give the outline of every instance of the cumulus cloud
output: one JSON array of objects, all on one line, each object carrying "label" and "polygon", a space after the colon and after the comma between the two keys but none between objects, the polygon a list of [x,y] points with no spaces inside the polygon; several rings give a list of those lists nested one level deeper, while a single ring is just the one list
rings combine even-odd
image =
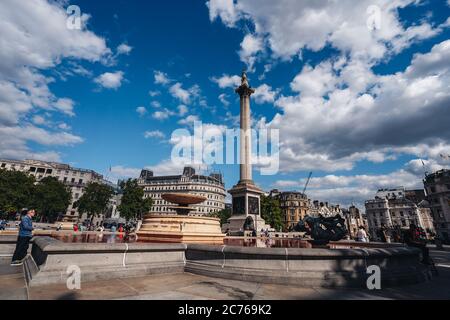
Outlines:
[{"label": "cumulus cloud", "polygon": [[[266,125],[272,128],[280,129],[282,167],[287,171],[305,169],[304,157],[317,154],[315,164],[324,164],[321,169],[329,171],[339,168],[351,170],[356,161],[367,160],[374,162],[382,162],[401,154],[410,154],[423,157],[436,157],[435,148],[450,150],[450,132],[448,126],[450,119],[450,112],[447,107],[450,103],[449,85],[450,81],[450,39],[434,46],[430,52],[416,55],[407,70],[391,75],[376,75],[370,68],[359,61],[347,60],[340,62],[325,61],[314,67],[306,66],[291,82],[291,89],[299,94],[288,96],[282,96],[274,103],[282,110]],[[294,119],[301,119],[301,125],[291,126]],[[429,145],[431,148],[418,148],[417,145]]]},{"label": "cumulus cloud", "polygon": [[183,125],[193,125],[195,121],[200,121],[199,117],[195,115],[190,115],[184,119],[179,120],[178,123],[178,124]]},{"label": "cumulus cloud", "polygon": [[235,88],[240,86],[241,82],[241,77],[236,75],[230,76],[226,74],[224,74],[220,77],[212,77],[211,80],[212,81],[218,84],[219,87],[223,89],[228,88]]},{"label": "cumulus cloud", "polygon": [[136,108],[136,112],[141,116],[143,116],[147,113],[147,109],[145,107],[141,106],[140,106]]},{"label": "cumulus cloud", "polygon": [[240,60],[246,63],[249,69],[252,70],[257,58],[257,54],[263,50],[263,40],[259,37],[255,36],[251,34],[247,34],[241,43],[241,49],[239,52]]},{"label": "cumulus cloud", "polygon": [[157,84],[167,85],[168,84],[172,81],[171,80],[166,73],[165,73],[161,71],[154,71],[154,83]]},{"label": "cumulus cloud", "polygon": [[157,120],[161,120],[159,121],[165,120],[172,116],[176,114],[176,113],[166,108],[162,109],[164,110],[157,111],[152,114],[152,117]]},{"label": "cumulus cloud", "polygon": [[[374,197],[377,189],[387,188],[404,187],[407,189],[423,189],[423,181],[424,171],[431,172],[446,167],[434,162],[423,160],[415,159],[406,164],[405,167],[391,173],[378,175],[374,174],[370,175],[365,174],[359,175],[328,175],[320,177],[312,177],[308,185],[308,188],[306,193],[310,199],[333,203],[348,207],[353,203],[359,207],[364,209],[364,202]],[[275,182],[273,186],[282,190],[300,190],[306,184],[306,177],[298,180],[279,180]]]},{"label": "cumulus cloud", "polygon": [[141,169],[135,168],[126,167],[121,165],[111,166],[110,174],[109,178],[114,181],[116,181],[119,179],[128,179],[130,178],[135,179],[139,177],[140,175]]},{"label": "cumulus cloud", "polygon": [[125,42],[117,47],[117,54],[122,55],[129,55],[133,48],[127,44]]},{"label": "cumulus cloud", "polygon": [[278,93],[277,91],[272,90],[272,87],[266,84],[263,84],[255,88],[255,93],[253,94],[253,98],[254,98],[256,103],[260,104],[267,103],[273,103]]},{"label": "cumulus cloud", "polygon": [[179,116],[184,116],[187,112],[188,114],[188,109],[186,105],[180,105],[177,107]]},{"label": "cumulus cloud", "polygon": [[102,87],[108,89],[117,89],[121,86],[124,79],[124,74],[121,70],[116,72],[108,72],[104,73],[97,77],[94,81],[96,83]]},{"label": "cumulus cloud", "polygon": [[229,106],[230,104],[230,103],[227,99],[227,95],[225,94],[220,94],[218,98],[219,98],[220,102],[225,106]]},{"label": "cumulus cloud", "polygon": [[[302,50],[307,49],[319,51],[329,44],[343,52],[347,52],[353,57],[360,57],[369,60],[380,59],[393,52],[398,52],[416,41],[431,37],[440,32],[440,28],[433,28],[428,22],[424,21],[417,25],[405,27],[399,19],[398,10],[409,5],[416,5],[420,2],[413,0],[362,0],[357,2],[350,0],[335,1],[329,0],[320,1],[310,0],[303,1],[289,0],[272,1],[268,0],[239,0],[235,1],[210,0],[208,4],[211,22],[219,18],[227,27],[234,27],[239,19],[252,20],[256,33],[250,37],[263,39],[272,52],[274,57],[288,60],[295,56],[301,55]],[[377,8],[381,23],[376,32],[367,26],[374,13],[367,9],[373,7]],[[259,50],[259,45],[254,44],[248,46]]]},{"label": "cumulus cloud", "polygon": [[152,138],[159,138],[163,139],[165,138],[165,134],[161,131],[159,130],[156,130],[152,131],[147,131],[144,133],[144,137],[147,139]]},{"label": "cumulus cloud", "polygon": [[[106,45],[106,41],[87,29],[87,21],[90,16],[84,13],[82,17],[83,25],[81,30],[71,30],[66,27],[67,15],[62,2],[56,1],[34,0],[18,2],[11,0],[0,1],[0,27],[2,31],[0,57],[0,139],[1,143],[0,156],[15,158],[33,158],[46,160],[59,161],[59,153],[52,151],[32,152],[26,142],[31,141],[48,146],[67,145],[80,143],[83,139],[67,132],[50,131],[37,127],[39,120],[35,118],[35,125],[26,122],[27,115],[43,109],[50,113],[54,112],[73,117],[75,102],[68,97],[57,97],[50,89],[48,84],[57,80],[44,75],[44,70],[52,69],[57,74],[68,76],[76,75],[89,76],[90,72],[76,63],[77,60],[105,63],[111,55],[111,51]],[[70,59],[71,67],[70,72],[58,69],[64,59]],[[25,132],[31,135],[20,134]],[[46,139],[39,138],[38,134]],[[48,119],[47,125],[51,125]]]},{"label": "cumulus cloud", "polygon": [[220,18],[224,24],[230,27],[234,26],[234,25],[238,18],[238,12],[235,8],[234,0],[214,0],[208,1],[206,3],[209,9],[210,20],[213,21],[218,18]]}]

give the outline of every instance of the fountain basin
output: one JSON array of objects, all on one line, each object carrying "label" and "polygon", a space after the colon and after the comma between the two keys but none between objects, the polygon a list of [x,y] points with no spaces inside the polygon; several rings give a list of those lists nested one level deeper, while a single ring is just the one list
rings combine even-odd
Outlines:
[{"label": "fountain basin", "polygon": [[140,229],[137,233],[137,238],[138,242],[169,243],[189,243],[212,244],[223,244],[223,240],[225,235],[221,233],[220,220],[216,218],[199,216],[171,215],[146,215]]},{"label": "fountain basin", "polygon": [[420,250],[403,246],[386,246],[381,248],[323,249],[284,248],[258,248],[190,244],[110,243],[65,243],[49,237],[35,237],[33,243],[32,254],[27,259],[25,266],[27,280],[30,286],[54,283],[66,283],[68,275],[67,268],[74,265],[79,266],[82,271],[82,282],[88,281],[114,279],[122,277],[132,277],[158,273],[187,272],[200,275],[236,280],[287,285],[302,287],[352,287],[367,288],[367,279],[372,275],[366,271],[369,266],[376,265],[380,267],[382,288],[419,283],[431,279],[431,274],[428,268],[420,263]]}]

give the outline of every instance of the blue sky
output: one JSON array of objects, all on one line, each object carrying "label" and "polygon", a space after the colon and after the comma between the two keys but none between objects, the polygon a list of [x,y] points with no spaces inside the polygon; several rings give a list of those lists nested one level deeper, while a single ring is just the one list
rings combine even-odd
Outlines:
[{"label": "blue sky", "polygon": [[[58,1],[34,0],[18,2],[7,0],[0,3],[1,33],[0,68],[0,158],[37,158],[68,163],[78,167],[94,169],[111,179],[135,177],[143,167],[153,168],[156,174],[179,173],[179,165],[169,163],[172,148],[171,135],[176,128],[191,128],[191,120],[197,119],[210,126],[235,128],[240,103],[233,89],[242,68],[247,68],[251,85],[258,90],[252,101],[252,124],[280,131],[280,173],[265,177],[254,169],[254,180],[265,189],[301,190],[310,171],[313,176],[308,194],[311,198],[348,205],[352,202],[359,204],[373,196],[377,188],[400,186],[420,189],[423,172],[448,167],[450,162],[444,155],[450,154],[450,80],[450,4],[444,0],[349,1],[237,0],[185,1]],[[78,5],[83,15],[83,30],[69,30],[66,25],[68,5]],[[216,165],[210,168],[224,173],[227,189],[237,182],[239,174],[237,165]],[[376,24],[372,30],[367,25],[369,20]]]}]

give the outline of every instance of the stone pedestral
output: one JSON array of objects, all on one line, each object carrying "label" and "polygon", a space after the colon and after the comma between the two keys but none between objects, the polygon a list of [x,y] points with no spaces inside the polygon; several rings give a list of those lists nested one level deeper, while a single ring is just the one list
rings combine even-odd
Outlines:
[{"label": "stone pedestral", "polygon": [[224,225],[222,229],[224,230],[228,229],[231,234],[235,234],[243,231],[243,226],[245,221],[248,216],[252,217],[257,231],[264,229],[271,229],[270,225],[267,225],[263,218],[261,217],[260,198],[263,193],[263,191],[250,180],[241,181],[230,190],[228,191],[232,196],[232,200],[233,204],[232,209],[232,217],[228,220],[228,224]]}]

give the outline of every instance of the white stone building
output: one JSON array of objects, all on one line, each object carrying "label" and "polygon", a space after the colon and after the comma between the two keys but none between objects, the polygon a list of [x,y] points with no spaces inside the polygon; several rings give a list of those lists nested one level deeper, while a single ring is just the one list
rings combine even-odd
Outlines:
[{"label": "white stone building", "polygon": [[87,216],[80,217],[76,208],[73,208],[73,203],[79,199],[83,194],[85,186],[90,182],[105,183],[103,176],[92,170],[71,167],[70,165],[53,162],[48,162],[37,160],[12,160],[0,159],[0,169],[13,170],[20,171],[34,176],[37,182],[46,177],[54,177],[69,187],[70,187],[72,195],[72,201],[65,213],[64,219],[71,221],[84,220]]},{"label": "white stone building", "polygon": [[162,194],[167,193],[189,193],[203,196],[207,198],[203,203],[191,206],[195,209],[191,213],[191,215],[208,215],[225,209],[225,199],[226,195],[225,186],[222,180],[221,174],[201,175],[196,174],[194,169],[190,167],[185,167],[181,175],[165,176],[154,176],[153,172],[148,170],[142,170],[140,177],[138,180],[140,185],[144,188],[144,197],[153,199],[153,204],[150,213],[155,214],[176,214],[175,210],[170,209],[175,205],[162,199]]},{"label": "white stone building", "polygon": [[436,232],[445,242],[450,243],[450,170],[441,170],[427,176],[424,180],[424,185],[426,192],[429,205],[434,221]]},{"label": "white stone building", "polygon": [[382,189],[378,191],[374,199],[365,202],[366,215],[368,222],[369,232],[372,239],[377,239],[377,231],[383,226],[391,230],[398,227],[406,231],[413,222],[417,226],[422,228],[425,230],[429,229],[430,224],[427,212],[423,206],[416,203],[407,197],[406,195],[408,191],[401,187],[393,189]]}]

